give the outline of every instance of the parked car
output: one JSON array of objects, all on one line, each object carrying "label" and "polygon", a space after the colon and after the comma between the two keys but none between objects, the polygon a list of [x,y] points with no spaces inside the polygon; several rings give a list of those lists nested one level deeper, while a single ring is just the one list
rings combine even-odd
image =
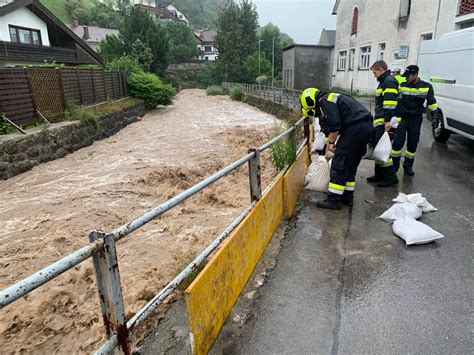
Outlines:
[{"label": "parked car", "polygon": [[433,121],[429,112],[427,114],[428,118],[432,120],[433,126],[433,138],[439,142],[446,142],[452,133],[457,133],[474,140],[474,27],[443,34],[438,40],[429,40],[421,42],[418,63],[420,70],[421,79],[428,81],[433,85],[440,112],[439,120]]}]

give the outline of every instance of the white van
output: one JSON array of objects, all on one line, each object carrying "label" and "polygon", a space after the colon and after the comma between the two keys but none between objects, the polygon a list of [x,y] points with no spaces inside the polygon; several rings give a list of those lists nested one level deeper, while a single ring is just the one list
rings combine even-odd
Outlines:
[{"label": "white van", "polygon": [[[421,79],[428,81],[432,84],[441,114],[439,121],[433,122],[433,136],[436,141],[441,142],[447,141],[453,132],[460,134],[474,140],[474,27],[443,34],[438,40],[421,41],[418,63]],[[427,117],[431,118],[428,112]]]}]

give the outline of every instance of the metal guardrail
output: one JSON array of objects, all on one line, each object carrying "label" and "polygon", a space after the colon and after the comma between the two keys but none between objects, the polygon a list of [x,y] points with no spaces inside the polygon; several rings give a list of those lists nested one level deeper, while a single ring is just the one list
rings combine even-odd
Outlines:
[{"label": "metal guardrail", "polygon": [[290,108],[295,109],[295,108],[300,109],[300,97],[302,91],[269,86],[260,85],[256,84],[250,84],[227,82],[222,83],[223,88],[227,89],[231,89],[233,87],[238,86],[247,94],[277,103],[281,104],[286,105]]},{"label": "metal guardrail", "polygon": [[[304,138],[298,149],[298,154],[309,142],[310,122],[307,117],[303,117],[293,126],[257,149],[250,150],[248,154],[204,180],[179,194],[127,224],[123,225],[109,233],[94,230],[89,233],[89,244],[3,290],[0,293],[0,309],[5,307],[88,259],[92,257],[95,273],[100,306],[108,339],[96,352],[96,354],[108,354],[118,347],[125,354],[130,354],[129,332],[135,328],[153,312],[179,285],[190,274],[222,243],[250,212],[262,195],[261,177],[260,154],[289,135],[293,145],[297,146],[297,130],[304,124]],[[127,321],[125,317],[121,283],[116,252],[116,242],[150,222],[246,163],[249,169],[250,203],[242,213],[204,250],[183,270],[154,297],[132,317]]]}]

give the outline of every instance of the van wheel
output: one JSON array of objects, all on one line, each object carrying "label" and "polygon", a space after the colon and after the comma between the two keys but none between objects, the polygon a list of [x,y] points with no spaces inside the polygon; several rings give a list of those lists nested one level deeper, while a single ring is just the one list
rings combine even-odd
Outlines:
[{"label": "van wheel", "polygon": [[442,112],[439,112],[438,118],[432,118],[432,133],[435,140],[435,141],[443,143],[447,141],[450,137],[451,133],[452,132],[446,129],[445,129],[443,121],[443,116]]}]

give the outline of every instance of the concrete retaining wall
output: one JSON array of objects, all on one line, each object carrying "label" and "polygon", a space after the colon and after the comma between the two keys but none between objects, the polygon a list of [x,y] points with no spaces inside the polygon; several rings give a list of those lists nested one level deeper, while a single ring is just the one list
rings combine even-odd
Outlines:
[{"label": "concrete retaining wall", "polygon": [[60,158],[79,149],[90,145],[94,142],[111,136],[130,124],[137,121],[137,118],[144,115],[145,109],[143,103],[127,108],[121,112],[102,115],[96,120],[92,120],[85,122],[64,122],[52,125],[47,129],[37,128],[25,135],[16,134],[12,135],[0,136],[0,179],[6,179],[31,169],[35,166],[45,162]]},{"label": "concrete retaining wall", "polygon": [[291,109],[287,106],[285,104],[275,103],[269,100],[257,97],[247,96],[246,103],[258,108],[263,111],[276,116],[279,120],[284,120],[290,123],[294,123],[298,121],[301,117],[301,112]]}]

